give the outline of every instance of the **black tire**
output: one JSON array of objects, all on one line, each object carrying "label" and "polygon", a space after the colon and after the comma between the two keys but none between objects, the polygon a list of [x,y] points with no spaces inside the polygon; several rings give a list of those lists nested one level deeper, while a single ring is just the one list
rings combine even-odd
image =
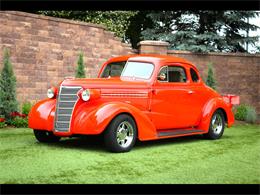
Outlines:
[{"label": "black tire", "polygon": [[[130,151],[133,147],[136,141],[137,133],[137,128],[134,119],[130,116],[126,114],[120,114],[114,118],[108,126],[105,132],[104,133],[104,142],[107,149],[112,152],[126,152]],[[123,136],[128,136],[126,137]]]},{"label": "black tire", "polygon": [[61,138],[62,137],[55,136],[53,133],[53,132],[42,130],[34,130],[34,134],[36,138],[39,142],[51,143],[58,142]]},{"label": "black tire", "polygon": [[[207,134],[205,134],[206,137],[210,139],[217,139],[221,138],[224,132],[225,124],[225,120],[223,112],[220,110],[216,110],[212,116],[211,118],[209,130]],[[214,121],[212,120],[217,120],[216,123],[213,124]],[[216,124],[217,122],[218,124],[217,126]],[[218,125],[218,129],[217,128]]]}]

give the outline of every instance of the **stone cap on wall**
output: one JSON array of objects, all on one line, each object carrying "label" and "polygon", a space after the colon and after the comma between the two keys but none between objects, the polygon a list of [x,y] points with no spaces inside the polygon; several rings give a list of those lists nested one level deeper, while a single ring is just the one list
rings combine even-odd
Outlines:
[{"label": "stone cap on wall", "polygon": [[139,51],[140,54],[159,54],[166,55],[167,53],[168,48],[169,44],[168,42],[162,41],[144,40],[146,41],[142,41],[137,44]]},{"label": "stone cap on wall", "polygon": [[217,52],[213,52],[201,53],[197,52],[197,53],[189,51],[177,50],[169,50],[168,49],[167,54],[182,54],[186,55],[184,54],[191,55],[189,54],[204,55],[209,55],[222,56],[226,56],[243,57],[260,57],[260,54],[243,53],[239,52],[235,53],[231,53]]}]

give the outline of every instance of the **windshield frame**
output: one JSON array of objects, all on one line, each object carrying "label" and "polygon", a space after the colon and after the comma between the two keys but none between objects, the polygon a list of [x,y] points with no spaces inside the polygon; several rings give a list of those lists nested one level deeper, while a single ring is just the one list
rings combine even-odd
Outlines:
[{"label": "windshield frame", "polygon": [[122,78],[133,77],[131,76],[122,76],[122,75],[124,72],[129,62],[130,62],[145,63],[150,64],[154,67],[153,68],[149,78],[145,78],[137,77],[133,76],[135,79],[136,80],[140,80],[149,81],[152,77],[154,73],[155,69],[155,67],[154,63],[145,61],[141,61],[129,60],[128,62],[128,59],[125,65],[123,70],[122,70],[120,78]]}]

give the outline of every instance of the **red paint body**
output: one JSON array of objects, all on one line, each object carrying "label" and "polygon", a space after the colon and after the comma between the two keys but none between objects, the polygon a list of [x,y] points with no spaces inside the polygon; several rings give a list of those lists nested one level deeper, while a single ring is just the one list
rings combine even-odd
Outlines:
[{"label": "red paint body", "polygon": [[[100,77],[105,67],[110,63],[126,61],[147,62],[154,64],[154,69],[151,77],[147,80],[134,80],[129,78],[117,77],[89,79],[69,79],[65,80],[60,84],[63,86],[80,86],[84,89],[90,89],[91,93],[91,99],[86,102],[79,98],[76,103],[71,117],[70,128],[68,132],[56,132],[54,129],[54,121],[56,106],[56,98],[43,100],[37,103],[32,109],[29,115],[29,127],[33,129],[53,131],[56,136],[72,136],[76,134],[90,135],[91,134],[101,134],[106,128],[113,118],[121,113],[129,113],[134,119],[137,126],[139,140],[151,140],[169,137],[175,137],[184,135],[165,136],[159,137],[158,132],[172,131],[182,129],[189,130],[196,129],[203,130],[203,132],[190,133],[184,134],[186,135],[207,133],[212,115],[217,109],[221,109],[224,113],[228,128],[234,123],[234,116],[231,110],[232,106],[232,102],[224,101],[223,97],[203,83],[195,66],[189,62],[181,58],[157,55],[132,55],[130,56],[124,56],[110,59],[101,67],[98,77]],[[187,81],[184,83],[166,83],[158,81],[157,77],[160,69],[165,66],[182,66],[186,72]],[[190,73],[191,67],[198,74],[199,78],[198,82],[193,82]]]}]

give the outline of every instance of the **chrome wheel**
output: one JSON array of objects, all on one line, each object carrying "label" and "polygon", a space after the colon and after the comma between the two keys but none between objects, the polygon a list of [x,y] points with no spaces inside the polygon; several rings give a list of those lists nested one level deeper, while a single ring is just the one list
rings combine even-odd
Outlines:
[{"label": "chrome wheel", "polygon": [[220,134],[223,128],[223,123],[222,118],[219,114],[215,114],[213,117],[212,122],[211,126],[212,125],[213,132],[216,134]]},{"label": "chrome wheel", "polygon": [[121,147],[126,148],[131,145],[132,142],[134,137],[134,132],[133,127],[128,121],[124,121],[120,123],[117,129],[116,135],[117,141],[117,142]]}]

